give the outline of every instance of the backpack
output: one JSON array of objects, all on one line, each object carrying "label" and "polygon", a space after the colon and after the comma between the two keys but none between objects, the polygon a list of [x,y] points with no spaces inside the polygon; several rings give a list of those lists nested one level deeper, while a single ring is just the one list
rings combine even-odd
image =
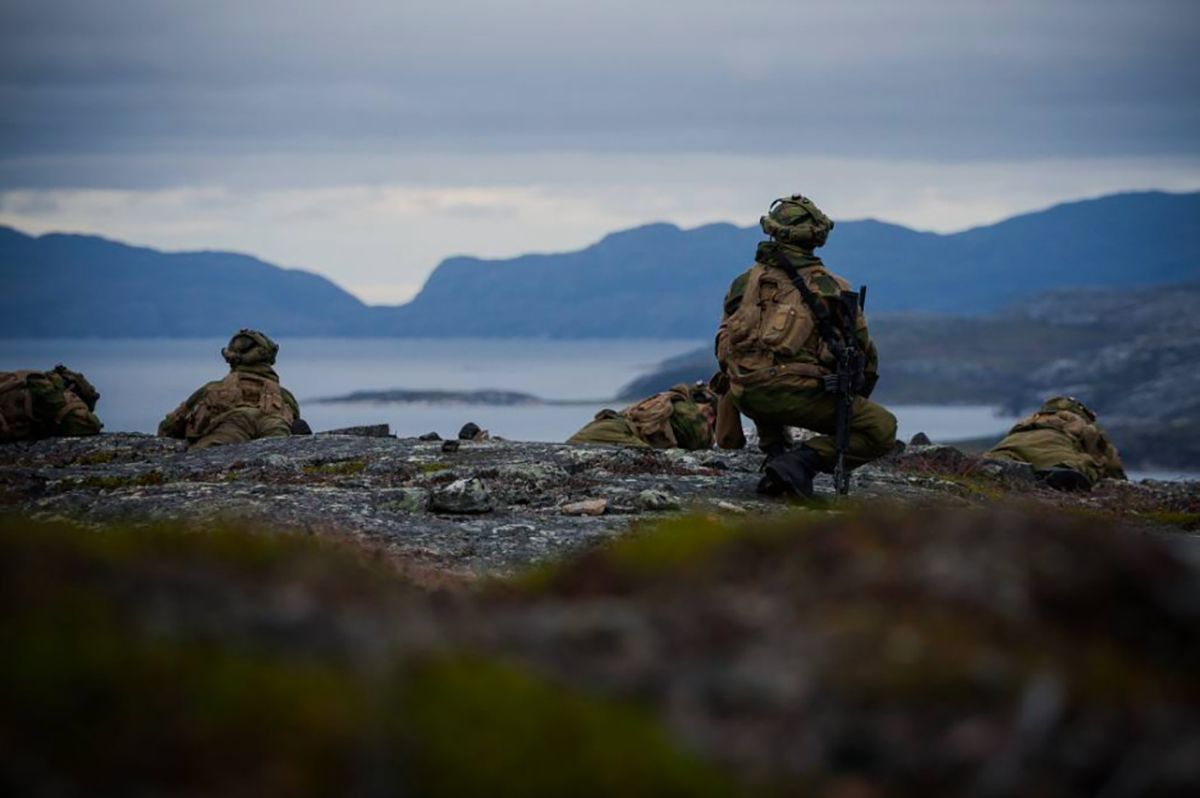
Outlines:
[{"label": "backpack", "polygon": [[[821,337],[816,320],[801,294],[783,269],[756,262],[749,273],[744,293],[737,309],[725,318],[717,340],[717,357],[735,382],[754,372],[782,364],[795,364],[788,370],[800,377],[815,379],[836,369],[835,358]],[[817,296],[823,293],[813,282],[813,269],[802,271],[801,276]]]},{"label": "backpack", "polygon": [[691,401],[691,394],[689,386],[681,384],[647,398],[624,409],[620,415],[624,416],[637,428],[638,436],[655,448],[676,448],[678,443],[670,422],[675,401]]},{"label": "backpack", "polygon": [[34,429],[33,398],[31,393],[27,388],[27,380],[30,375],[38,372],[24,371],[16,372],[0,372],[0,442],[7,442],[32,438]]},{"label": "backpack", "polygon": [[243,371],[232,371],[221,380],[205,387],[202,397],[187,413],[185,436],[189,441],[206,435],[217,418],[237,408],[254,408],[281,418],[290,425],[296,418],[290,405],[284,399],[279,383],[275,380]]}]

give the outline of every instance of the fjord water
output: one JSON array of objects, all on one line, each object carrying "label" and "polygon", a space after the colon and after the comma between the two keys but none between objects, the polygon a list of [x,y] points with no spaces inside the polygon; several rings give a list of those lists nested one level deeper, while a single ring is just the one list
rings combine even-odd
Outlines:
[{"label": "fjord water", "polygon": [[[401,437],[434,431],[451,438],[466,421],[474,421],[493,434],[516,440],[563,441],[604,406],[621,406],[610,398],[628,381],[654,368],[661,360],[697,348],[696,340],[396,339],[282,338],[277,371],[301,403],[303,415],[315,430],[385,422]],[[225,339],[1,339],[0,370],[47,369],[60,362],[85,373],[102,395],[97,411],[109,431],[154,432],[160,419],[204,382],[221,377],[227,368],[219,353]],[[963,439],[1001,433],[1014,421],[985,406],[895,406],[902,439],[923,430],[935,440]],[[505,406],[415,403],[407,404],[345,403],[319,404],[310,400],[365,390],[475,390],[488,388],[517,391],[572,404]]]}]

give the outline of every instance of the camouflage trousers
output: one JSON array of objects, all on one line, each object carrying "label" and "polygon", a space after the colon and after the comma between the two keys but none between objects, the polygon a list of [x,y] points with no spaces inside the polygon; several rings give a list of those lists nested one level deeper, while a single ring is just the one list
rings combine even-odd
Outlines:
[{"label": "camouflage trousers", "polygon": [[602,411],[596,418],[573,435],[566,443],[573,444],[601,444],[620,445],[635,448],[650,448],[649,444],[638,436],[636,428],[626,417],[611,411]]},{"label": "camouflage trousers", "polygon": [[1092,484],[1098,481],[1103,475],[1101,466],[1094,458],[1081,450],[1070,436],[1057,430],[1037,429],[1011,433],[992,449],[984,454],[985,458],[1030,463],[1037,472],[1059,467],[1071,469],[1081,474]]},{"label": "camouflage trousers", "polygon": [[258,438],[287,436],[291,434],[290,426],[286,420],[277,415],[267,413],[258,408],[244,407],[229,411],[217,417],[204,435],[190,444],[191,448],[206,448],[215,446],[247,442]]},{"label": "camouflage trousers", "polygon": [[[734,399],[739,411],[754,421],[758,432],[760,447],[765,449],[781,444],[791,444],[785,427],[800,427],[820,434],[804,443],[820,456],[823,471],[832,472],[836,464],[836,430],[837,398],[819,387],[801,388],[764,383],[745,387]],[[897,426],[896,418],[885,408],[863,397],[856,397],[853,404],[846,463],[851,469],[890,453],[894,445]]]}]

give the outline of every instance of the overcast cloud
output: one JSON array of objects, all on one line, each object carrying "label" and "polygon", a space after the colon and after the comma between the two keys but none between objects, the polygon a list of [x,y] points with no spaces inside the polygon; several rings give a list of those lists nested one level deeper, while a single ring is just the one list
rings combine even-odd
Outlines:
[{"label": "overcast cloud", "polygon": [[655,220],[751,223],[774,195],[804,189],[839,218],[870,215],[929,229],[956,229],[1066,199],[1130,188],[1200,189],[1200,4],[1189,0],[1010,2],[711,2],[707,0],[642,2],[318,2],[30,0],[0,7],[0,221],[34,231],[71,228],[164,247],[231,247],[326,274],[372,301],[399,301],[412,293],[440,258],[453,253],[496,255],[580,246],[612,229]]}]

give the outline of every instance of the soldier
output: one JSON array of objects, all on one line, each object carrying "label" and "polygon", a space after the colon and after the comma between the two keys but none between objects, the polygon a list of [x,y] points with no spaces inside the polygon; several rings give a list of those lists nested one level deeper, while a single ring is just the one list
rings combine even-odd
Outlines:
[{"label": "soldier", "polygon": [[[813,250],[823,245],[835,224],[806,197],[796,195],[776,200],[759,224],[771,240],[759,242],[754,264],[733,282],[725,298],[723,319],[716,339],[716,357],[729,382],[729,395],[737,409],[756,423],[760,445],[767,457],[758,490],[761,494],[811,496],[816,472],[833,472],[837,459],[835,438],[838,398],[824,386],[837,369],[830,337],[839,335],[845,310],[839,299],[850,285],[827,270]],[[895,441],[896,420],[889,411],[868,399],[878,379],[878,356],[861,313],[855,327],[858,348],[865,354],[864,372],[856,377],[845,464],[850,469],[889,453]],[[787,431],[786,426],[802,427],[821,434],[794,448]],[[797,280],[807,287],[808,298],[796,285]]]},{"label": "soldier", "polygon": [[1126,478],[1118,452],[1097,424],[1095,414],[1080,401],[1072,397],[1056,396],[1046,401],[1039,410],[1015,424],[1005,438],[983,456],[988,458],[1029,463],[1034,467],[1036,474],[1050,486],[1062,490],[1090,490],[1094,483],[1105,477],[1122,480]]},{"label": "soldier", "polygon": [[206,383],[160,422],[158,436],[186,438],[193,449],[248,441],[264,437],[288,436],[302,424],[298,403],[290,392],[280,386],[278,374],[272,369],[279,347],[263,333],[245,328],[232,337],[227,347],[220,352],[230,366],[230,373],[222,380]]},{"label": "soldier", "polygon": [[6,442],[64,436],[84,436],[98,434],[104,426],[93,412],[100,395],[82,373],[72,371],[60,364],[48,372],[25,371],[0,372],[0,442]]},{"label": "soldier", "polygon": [[631,405],[618,413],[607,408],[596,414],[595,419],[572,436],[567,442],[571,444],[599,443],[641,448],[679,448],[695,450],[712,448],[716,413],[716,397],[707,386],[681,384]]}]

